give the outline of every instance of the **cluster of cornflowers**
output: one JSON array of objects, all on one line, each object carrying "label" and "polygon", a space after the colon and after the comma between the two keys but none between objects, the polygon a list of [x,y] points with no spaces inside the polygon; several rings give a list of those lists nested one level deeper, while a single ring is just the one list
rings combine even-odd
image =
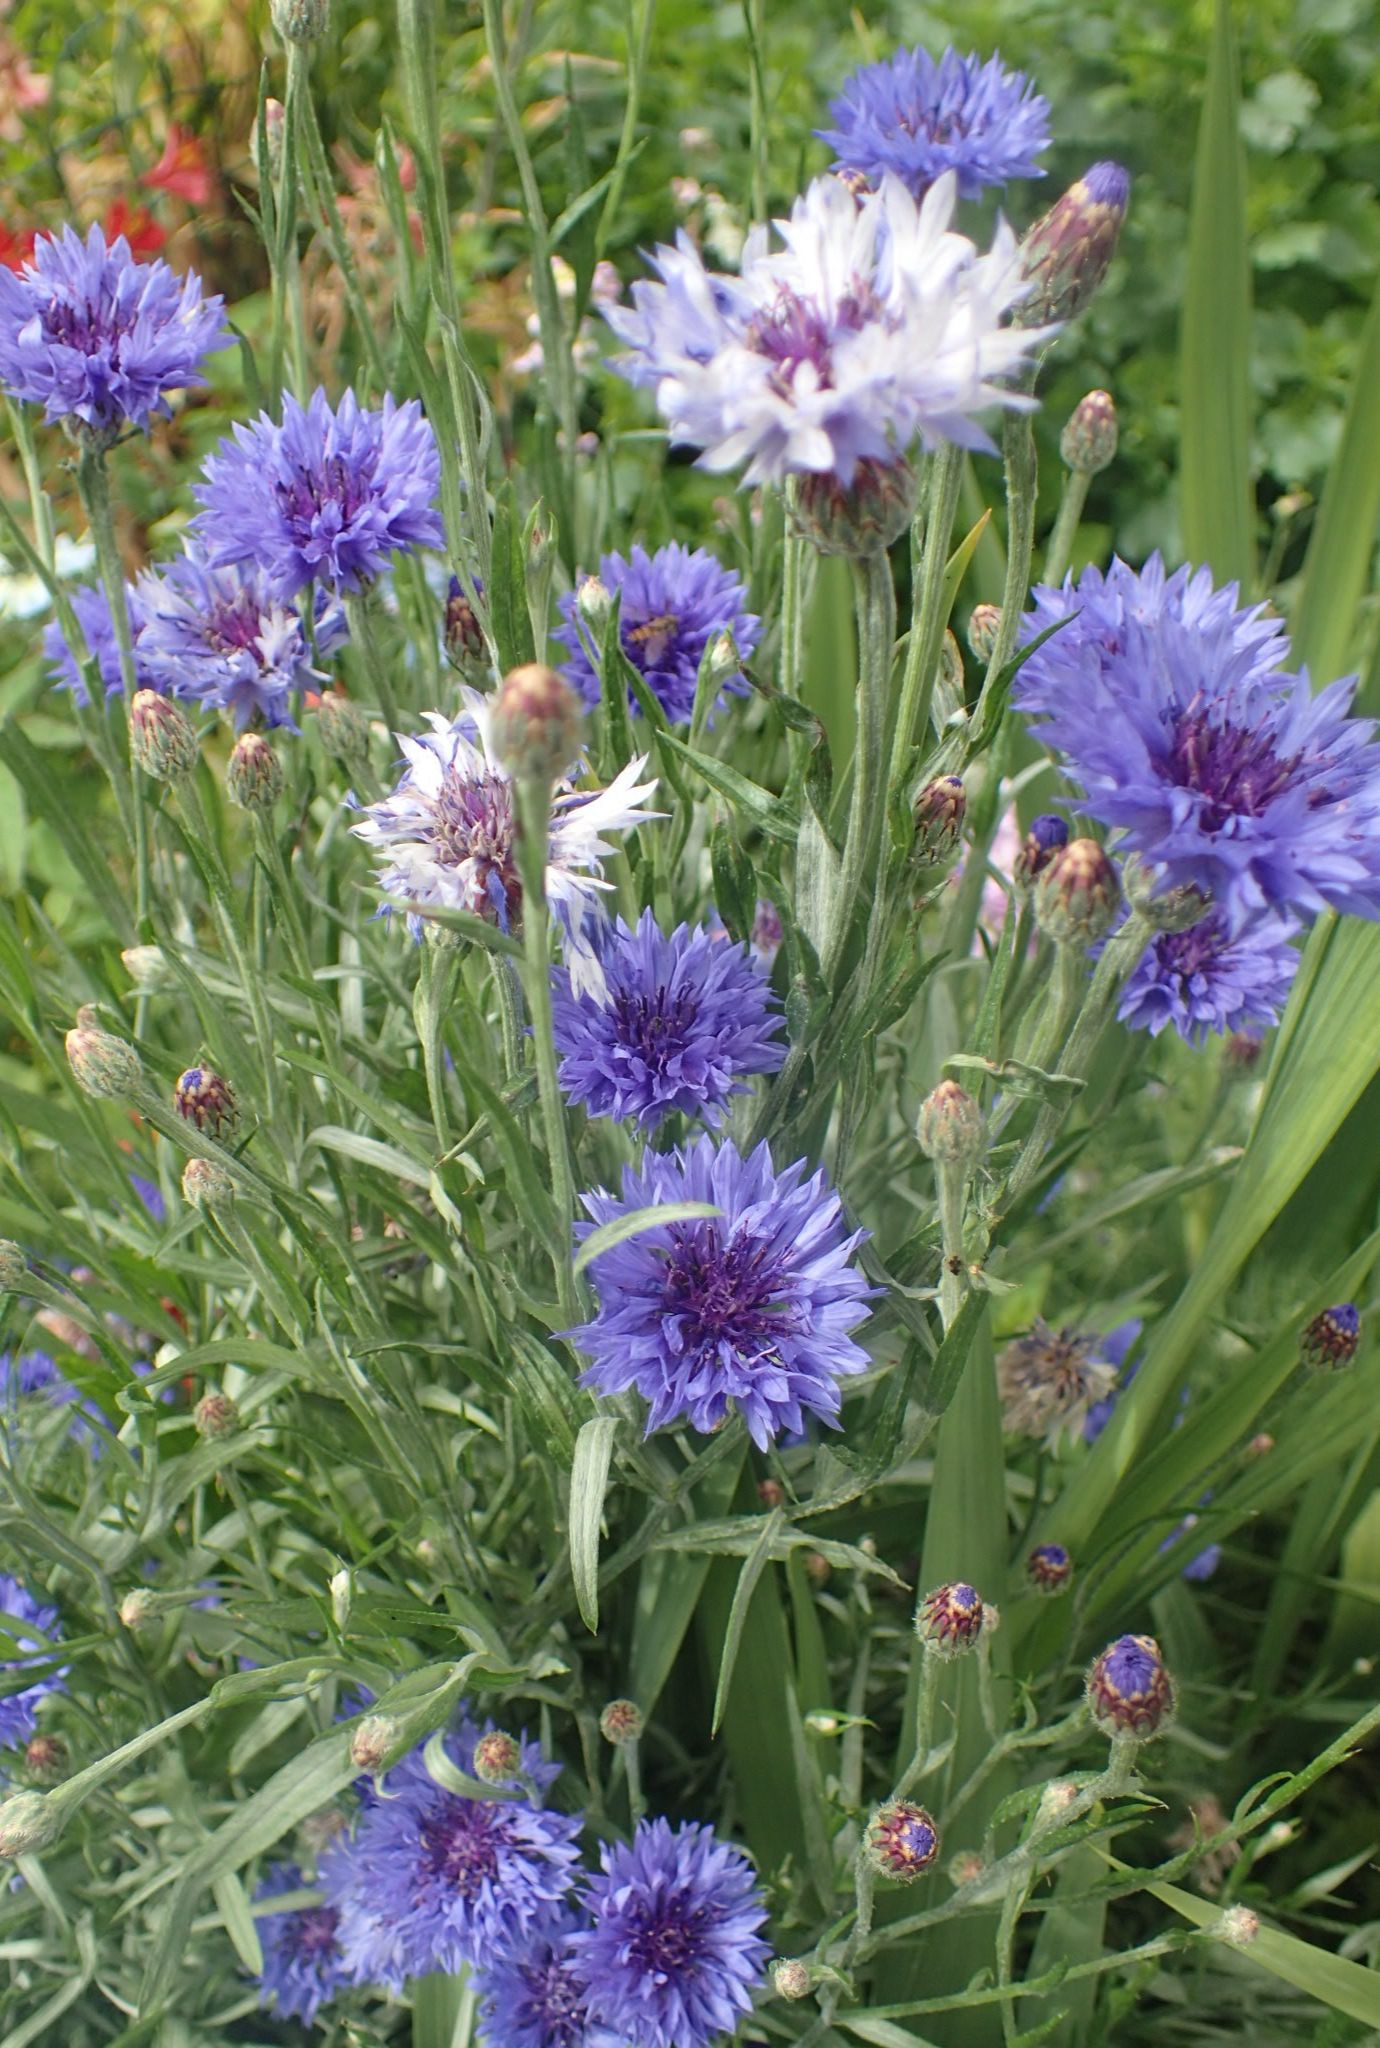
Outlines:
[{"label": "cluster of cornflowers", "polygon": [[[407,1980],[431,1973],[471,1973],[481,2015],[482,2038],[494,2048],[593,2048],[624,2039],[645,2048],[702,2048],[732,2032],[751,2003],[769,1951],[760,1936],[766,1909],[749,1860],[706,1825],[639,1819],[630,1838],[603,1843],[597,1872],[580,1864],[583,1816],[561,1812],[546,1802],[560,1771],[535,1744],[465,1718],[444,1739],[442,1756],[431,1768],[418,1746],[379,1778],[364,1777],[356,1787],[359,1813],[329,1840],[318,1859],[316,1900],[269,1912],[258,1923],[264,1953],[263,2000],[307,2022],[343,1991],[360,1985],[398,1994]],[[369,1715],[356,1728],[351,1754],[367,1770],[383,1763],[394,1724]],[[303,1889],[300,1867],[280,1864],[268,1873],[257,1896],[267,1900]],[[639,1717],[625,1702],[603,1716],[610,1740],[636,1740]]]}]

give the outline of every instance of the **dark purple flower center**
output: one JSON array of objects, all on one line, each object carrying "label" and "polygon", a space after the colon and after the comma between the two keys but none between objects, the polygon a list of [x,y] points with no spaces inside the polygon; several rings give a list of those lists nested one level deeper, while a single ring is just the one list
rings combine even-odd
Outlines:
[{"label": "dark purple flower center", "polygon": [[318,1961],[324,1959],[335,1949],[339,1916],[336,1909],[323,1905],[302,1910],[295,1914],[292,1936],[293,1946],[299,1959],[305,1961]]},{"label": "dark purple flower center", "polygon": [[1212,968],[1222,955],[1226,935],[1219,916],[1210,915],[1184,932],[1162,935],[1157,942],[1157,952],[1161,968],[1168,973],[1187,979]]},{"label": "dark purple flower center", "polygon": [[449,1796],[441,1807],[422,1823],[419,1832],[427,1874],[441,1879],[465,1900],[474,1900],[486,1881],[492,1882],[498,1873],[498,1818],[495,1810],[480,1802]]},{"label": "dark purple flower center", "polygon": [[215,606],[206,624],[205,635],[208,645],[223,651],[257,650],[257,644],[262,625],[262,619],[258,607],[247,592],[235,599],[222,601]]},{"label": "dark purple flower center", "polygon": [[622,637],[626,654],[644,673],[661,665],[677,634],[679,622],[674,613],[664,613],[627,627],[623,631]]},{"label": "dark purple flower center", "polygon": [[871,320],[880,316],[880,304],[868,285],[855,279],[853,291],[843,296],[828,315],[816,304],[782,288],[774,304],[757,315],[747,329],[748,346],[777,365],[772,382],[781,395],[788,396],[797,369],[807,362],[815,368],[822,386],[832,388],[832,345],[840,334],[860,331]]},{"label": "dark purple flower center", "polygon": [[726,1344],[748,1359],[773,1353],[781,1337],[793,1329],[793,1310],[780,1299],[781,1275],[778,1261],[759,1240],[744,1234],[724,1243],[717,1225],[708,1223],[676,1232],[665,1275],[665,1294],[669,1313],[681,1317],[690,1349]]},{"label": "dark purple flower center", "polygon": [[525,1968],[521,1973],[526,1988],[516,2016],[527,2024],[538,2024],[542,2029],[545,2048],[579,2048],[584,2039],[585,2013],[581,1989],[565,1959],[553,1954],[544,1961]]},{"label": "dark purple flower center", "polygon": [[489,774],[475,781],[453,770],[447,773],[434,804],[432,832],[433,856],[440,865],[457,867],[470,860],[478,864],[482,892],[493,902],[496,914],[502,904],[509,914],[520,899],[520,882],[513,854],[514,826],[512,787],[504,778]]},{"label": "dark purple flower center", "polygon": [[110,348],[127,334],[134,323],[132,315],[122,319],[112,306],[81,304],[55,294],[49,301],[45,317],[46,338],[56,344],[69,347],[89,356],[95,356]]},{"label": "dark purple flower center", "polygon": [[1258,817],[1288,785],[1297,765],[1297,758],[1278,755],[1269,732],[1209,718],[1201,692],[1174,720],[1167,763],[1169,781],[1206,799],[1197,819],[1202,830],[1215,834],[1234,816]]},{"label": "dark purple flower center", "polygon": [[650,995],[623,990],[615,994],[611,1003],[619,1043],[640,1054],[650,1066],[659,1067],[680,1048],[694,1029],[699,1009],[696,992],[684,987],[674,994],[663,986],[658,986]]},{"label": "dark purple flower center", "polygon": [[688,1908],[682,1898],[674,1895],[647,1908],[642,1923],[626,1943],[626,1952],[631,1962],[655,1980],[684,1975],[700,1964],[704,1943],[704,1926],[707,1916],[703,1907]]},{"label": "dark purple flower center", "polygon": [[340,457],[329,458],[314,470],[298,469],[290,481],[279,482],[276,487],[278,501],[289,524],[310,529],[327,505],[338,509],[341,526],[348,524],[372,495],[376,457],[373,451],[368,451],[358,459],[348,464]]}]

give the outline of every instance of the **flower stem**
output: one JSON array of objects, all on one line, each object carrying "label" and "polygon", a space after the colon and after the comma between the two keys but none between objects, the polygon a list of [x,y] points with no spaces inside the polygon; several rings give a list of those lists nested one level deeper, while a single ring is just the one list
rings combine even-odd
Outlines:
[{"label": "flower stem", "polygon": [[[115,636],[127,713],[138,686],[133,639],[125,591],[125,581],[114,526],[104,451],[89,442],[83,444],[76,466],[77,486],[88,521]],[[128,766],[131,780],[136,876],[136,919],[141,939],[149,938],[150,870],[147,817],[143,798],[141,773],[132,758]]]},{"label": "flower stem", "polygon": [[825,979],[832,984],[841,965],[860,909],[867,910],[878,845],[883,825],[883,752],[895,626],[895,601],[889,559],[883,552],[854,559],[859,656],[857,737],[847,833],[831,913],[831,927],[823,963]]},{"label": "flower stem", "polygon": [[1043,581],[1050,584],[1061,583],[1068,568],[1081,521],[1091,479],[1089,473],[1075,470],[1067,473],[1057,516],[1047,545],[1042,574]]},{"label": "flower stem", "polygon": [[373,690],[381,714],[391,734],[395,734],[399,726],[398,709],[374,627],[373,612],[369,593],[365,591],[345,597],[345,607],[350,636],[357,650],[368,687]]},{"label": "flower stem", "polygon": [[556,1215],[557,1242],[551,1247],[559,1305],[568,1321],[578,1320],[580,1308],[572,1264],[571,1242],[575,1208],[574,1183],[563,1097],[559,1089],[550,979],[549,936],[550,920],[545,888],[550,826],[550,783],[544,779],[523,779],[515,784],[518,814],[516,852],[523,892],[524,983],[536,1062],[539,1094]]},{"label": "flower stem", "polygon": [[[1006,567],[1000,618],[979,702],[973,714],[973,727],[981,729],[989,692],[1012,657],[1028,591],[1034,539],[1035,513],[1038,490],[1038,461],[1030,415],[1011,411],[1006,417],[1003,438],[1008,518]],[[1026,390],[1033,381],[1033,371],[1027,374]]]},{"label": "flower stem", "polygon": [[932,462],[919,565],[918,587],[913,600],[911,625],[892,747],[888,787],[893,798],[909,774],[912,748],[923,743],[948,613],[943,598],[952,527],[962,479],[962,451],[946,442]]}]

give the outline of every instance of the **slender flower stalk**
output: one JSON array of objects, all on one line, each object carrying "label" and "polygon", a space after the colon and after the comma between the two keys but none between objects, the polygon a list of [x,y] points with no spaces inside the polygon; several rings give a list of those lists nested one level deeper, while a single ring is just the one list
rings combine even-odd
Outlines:
[{"label": "slender flower stalk", "polygon": [[552,782],[548,776],[525,776],[515,782],[517,822],[514,851],[523,894],[523,982],[530,1018],[541,1114],[554,1199],[556,1236],[551,1248],[560,1311],[567,1322],[574,1322],[581,1314],[581,1290],[574,1276],[570,1246],[575,1213],[575,1182],[554,1031],[550,954],[550,915],[545,891],[550,841]]},{"label": "slender flower stalk", "polygon": [[831,923],[822,963],[826,980],[832,984],[843,967],[858,912],[871,902],[879,847],[883,846],[885,784],[883,763],[895,629],[895,600],[889,561],[884,552],[853,558],[859,652],[855,762],[846,837],[831,908]]},{"label": "slender flower stalk", "polygon": [[[123,686],[123,703],[126,714],[139,687],[132,630],[126,596],[126,585],[115,531],[104,450],[89,438],[82,446],[76,464],[77,486],[88,521],[113,628]],[[131,756],[129,762],[136,884],[136,922],[141,938],[147,936],[151,897],[148,823],[140,768]]]}]

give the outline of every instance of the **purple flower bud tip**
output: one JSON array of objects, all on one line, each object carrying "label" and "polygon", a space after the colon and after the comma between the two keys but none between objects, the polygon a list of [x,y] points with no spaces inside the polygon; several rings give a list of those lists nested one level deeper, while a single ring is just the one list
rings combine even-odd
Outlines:
[{"label": "purple flower bud tip", "polygon": [[962,778],[956,775],[946,775],[926,784],[917,797],[914,806],[915,835],[913,857],[917,866],[923,869],[944,866],[951,858],[960,843],[966,812],[966,792]]},{"label": "purple flower bud tip", "polygon": [[1087,1701],[1096,1725],[1109,1735],[1128,1734],[1144,1741],[1159,1732],[1171,1717],[1175,1704],[1175,1687],[1153,1637],[1126,1635],[1113,1642],[1092,1664],[1086,1680]]},{"label": "purple flower bud tip", "polygon": [[1071,840],[1045,863],[1038,877],[1035,892],[1036,917],[1042,931],[1057,944],[1089,947],[1111,930],[1121,905],[1120,886],[1115,866],[1100,843],[1090,838]]},{"label": "purple flower bud tip", "polygon": [[238,1106],[232,1089],[224,1078],[209,1068],[193,1067],[179,1077],[174,1093],[174,1108],[183,1119],[220,1142],[233,1135],[239,1121]]},{"label": "purple flower bud tip", "polygon": [[1323,1310],[1307,1325],[1301,1340],[1301,1353],[1305,1363],[1319,1369],[1334,1369],[1349,1365],[1355,1357],[1360,1343],[1361,1321],[1356,1307],[1350,1303],[1342,1303]]},{"label": "purple flower bud tip", "polygon": [[1130,174],[1124,167],[1111,160],[1101,160],[1090,167],[1079,182],[1090,202],[1124,214],[1128,206],[1131,183]]},{"label": "purple flower bud tip", "polygon": [[1072,1577],[1072,1561],[1069,1551],[1063,1546],[1053,1542],[1034,1547],[1027,1561],[1027,1574],[1034,1587],[1042,1593],[1057,1594],[1067,1589]]},{"label": "purple flower bud tip", "polygon": [[977,1644],[988,1619],[987,1609],[975,1588],[963,1581],[938,1586],[923,1598],[916,1616],[916,1631],[926,1648],[944,1656],[958,1655]]},{"label": "purple flower bud tip", "polygon": [[926,1809],[907,1800],[891,1800],[874,1809],[864,1840],[865,1855],[877,1872],[901,1883],[913,1882],[933,1866],[940,1852],[940,1840],[937,1827]]},{"label": "purple flower bud tip", "polygon": [[1028,887],[1048,865],[1052,858],[1069,843],[1069,828],[1065,819],[1053,814],[1040,814],[1032,820],[1015,863],[1014,877],[1018,884]]}]

